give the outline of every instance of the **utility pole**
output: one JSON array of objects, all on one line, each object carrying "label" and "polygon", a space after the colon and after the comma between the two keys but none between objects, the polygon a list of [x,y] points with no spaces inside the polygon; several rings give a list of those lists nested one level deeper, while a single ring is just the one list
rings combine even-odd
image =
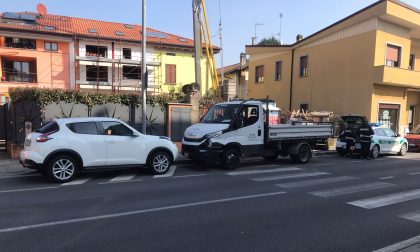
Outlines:
[{"label": "utility pole", "polygon": [[282,22],[283,14],[281,13],[279,14],[280,24],[279,37],[279,41],[281,45],[282,43],[281,37],[282,29]]},{"label": "utility pole", "polygon": [[224,49],[223,48],[223,44],[222,27],[222,22],[221,9],[221,5],[220,0],[219,1],[219,17],[220,15],[219,27],[220,45],[220,52],[221,70],[221,88],[224,89],[224,66],[223,59],[224,61],[223,53]]},{"label": "utility pole", "polygon": [[142,98],[142,133],[147,135],[147,130],[146,132],[147,126],[146,106],[147,84],[147,66],[145,58],[146,54],[146,36],[147,38],[146,29],[146,0],[142,0],[142,51],[141,62],[142,78],[141,82]]},{"label": "utility pole", "polygon": [[200,22],[201,8],[201,0],[193,0],[192,4],[193,14],[193,23],[194,37],[195,59],[195,82],[200,85],[200,88],[202,88],[201,67],[201,50],[202,46],[201,41],[201,26]]}]

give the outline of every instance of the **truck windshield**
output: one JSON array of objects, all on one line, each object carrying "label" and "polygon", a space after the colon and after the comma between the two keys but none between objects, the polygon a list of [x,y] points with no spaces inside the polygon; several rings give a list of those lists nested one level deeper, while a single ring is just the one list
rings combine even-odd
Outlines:
[{"label": "truck windshield", "polygon": [[210,109],[202,120],[202,123],[215,123],[230,124],[230,123],[233,119],[238,111],[240,106],[240,104],[218,104],[220,105],[215,105],[212,107]]}]

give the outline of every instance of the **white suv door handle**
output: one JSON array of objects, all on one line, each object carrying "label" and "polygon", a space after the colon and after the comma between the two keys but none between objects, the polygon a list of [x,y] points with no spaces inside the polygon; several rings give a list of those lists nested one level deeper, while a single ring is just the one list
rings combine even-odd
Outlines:
[{"label": "white suv door handle", "polygon": [[105,142],[110,143],[116,143],[116,141],[114,140],[108,140]]}]

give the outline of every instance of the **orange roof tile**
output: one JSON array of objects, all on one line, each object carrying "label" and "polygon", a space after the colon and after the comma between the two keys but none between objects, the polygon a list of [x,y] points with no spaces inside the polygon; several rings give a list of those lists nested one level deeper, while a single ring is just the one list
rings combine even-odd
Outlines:
[{"label": "orange roof tile", "polygon": [[[141,30],[141,26],[137,25],[128,24],[104,21],[72,17],[58,15],[48,14],[42,16],[36,13],[28,12],[24,12],[24,13],[36,15],[35,25],[21,24],[14,22],[7,22],[7,19],[3,19],[4,12],[2,15],[2,22],[0,22],[0,30],[12,30],[27,31],[65,36],[76,36],[88,38],[97,38],[135,42],[141,42],[142,38]],[[147,40],[149,44],[185,47],[192,48],[194,47],[194,41],[190,39],[172,34],[156,30],[148,27],[146,33],[154,33],[163,34],[165,38],[154,37],[147,35]],[[90,33],[88,29],[96,29],[98,33]],[[52,26],[56,28],[52,30],[44,27],[47,26]],[[116,32],[120,32],[124,35],[117,35]],[[219,47],[214,47],[217,52]]]}]

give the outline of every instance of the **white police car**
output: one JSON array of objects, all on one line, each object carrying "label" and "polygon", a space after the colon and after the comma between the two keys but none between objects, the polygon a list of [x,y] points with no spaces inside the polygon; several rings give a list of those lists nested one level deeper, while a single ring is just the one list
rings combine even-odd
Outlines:
[{"label": "white police car", "polygon": [[[391,130],[391,129],[380,126],[373,126],[372,128],[374,132],[371,142],[371,158],[377,158],[381,154],[397,154],[401,156],[405,155],[408,149],[408,141],[403,137]],[[336,142],[336,150],[340,155],[344,155],[346,151],[346,143],[340,135]],[[354,153],[361,153],[361,144],[356,140],[355,146]]]}]

